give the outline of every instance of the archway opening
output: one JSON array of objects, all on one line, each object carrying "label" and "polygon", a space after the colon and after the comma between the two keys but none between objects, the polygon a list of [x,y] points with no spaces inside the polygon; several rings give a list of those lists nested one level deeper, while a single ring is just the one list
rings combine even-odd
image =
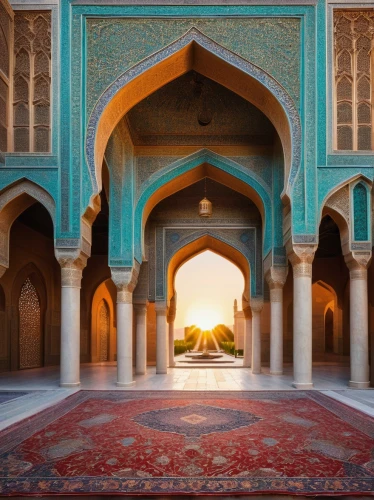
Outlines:
[{"label": "archway opening", "polygon": [[184,340],[193,351],[202,351],[205,347],[209,351],[227,351],[244,350],[244,340],[245,318],[241,309],[242,295],[245,288],[245,284],[243,275],[239,268],[227,259],[210,250],[205,250],[182,264],[176,273],[174,286],[177,297],[176,314],[174,330],[175,334],[175,340]]},{"label": "archway opening", "polygon": [[[0,331],[0,344],[3,348],[0,353],[0,371],[36,368],[51,365],[55,365],[59,363],[60,341],[59,329],[60,325],[59,311],[60,303],[60,269],[54,255],[54,231],[51,212],[29,195],[21,191],[19,196],[9,200],[1,214],[5,225],[10,226],[9,237],[9,267],[0,280],[4,292],[1,315],[4,322]],[[31,182],[24,187],[33,189]]]},{"label": "archway opening", "polygon": [[344,297],[346,287],[349,282],[349,273],[343,257],[342,246],[342,240],[345,241],[346,231],[341,219],[337,216],[338,225],[334,220],[336,213],[330,210],[322,218],[319,230],[319,243],[313,264],[312,308],[313,314],[313,362],[343,362],[348,363],[347,353],[344,347],[349,336],[349,328],[345,319],[349,306]]},{"label": "archway opening", "polygon": [[91,349],[90,356],[92,362],[104,362],[115,361],[116,357],[116,312],[115,308],[116,300],[116,289],[114,284],[111,279],[106,279],[97,287],[93,296],[91,308],[91,328],[90,345]]}]

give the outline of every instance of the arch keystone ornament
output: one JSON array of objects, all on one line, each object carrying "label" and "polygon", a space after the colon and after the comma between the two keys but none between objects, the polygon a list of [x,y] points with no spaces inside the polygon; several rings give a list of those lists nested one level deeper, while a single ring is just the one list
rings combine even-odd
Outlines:
[{"label": "arch keystone ornament", "polygon": [[166,84],[191,70],[194,70],[228,88],[256,106],[271,120],[281,139],[285,160],[285,178],[283,194],[289,198],[290,190],[293,185],[300,167],[301,155],[301,122],[296,106],[288,93],[274,78],[262,69],[217,43],[196,28],[192,28],[181,37],[169,45],[142,60],[117,78],[103,93],[95,105],[88,122],[85,146],[87,163],[94,193],[101,192],[101,172],[104,153],[109,137],[121,118],[136,104]]},{"label": "arch keystone ornament", "polygon": [[131,386],[135,384],[133,380],[133,350],[132,346],[133,328],[133,292],[137,284],[140,268],[140,264],[135,260],[133,267],[111,267],[112,279],[117,289],[117,379],[116,386]]},{"label": "arch keystone ornament", "polygon": [[293,387],[300,389],[309,389],[313,387],[312,378],[312,265],[317,245],[288,245],[288,256],[293,268],[294,297],[293,316],[294,331],[293,332],[293,355],[294,377]]},{"label": "arch keystone ornament", "polygon": [[370,386],[369,377],[369,346],[368,311],[368,294],[367,271],[371,258],[371,252],[353,252],[344,256],[350,275],[350,361],[351,371],[349,385],[354,388],[366,388]]}]

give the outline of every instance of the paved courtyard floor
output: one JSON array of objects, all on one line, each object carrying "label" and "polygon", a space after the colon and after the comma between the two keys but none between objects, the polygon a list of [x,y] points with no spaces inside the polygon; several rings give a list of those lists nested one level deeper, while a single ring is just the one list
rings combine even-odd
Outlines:
[{"label": "paved courtyard floor", "polygon": [[[116,363],[102,363],[100,364],[81,364],[81,386],[77,389],[63,389],[59,387],[59,366],[5,373],[0,374],[0,391],[14,391],[29,392],[15,399],[0,404],[0,429],[4,428],[52,405],[81,389],[90,390],[136,390],[153,391],[174,390],[197,391],[265,391],[269,390],[284,391],[296,391],[292,386],[293,377],[291,365],[285,367],[284,374],[280,376],[270,375],[269,368],[264,367],[260,375],[253,375],[250,369],[237,366],[223,367],[178,367],[169,369],[167,375],[157,375],[155,366],[148,367],[147,375],[135,375],[136,384],[128,388],[116,387]],[[374,389],[360,390],[348,389],[349,367],[328,363],[318,363],[313,366],[313,374],[314,390],[318,390],[331,397],[374,417]]]}]

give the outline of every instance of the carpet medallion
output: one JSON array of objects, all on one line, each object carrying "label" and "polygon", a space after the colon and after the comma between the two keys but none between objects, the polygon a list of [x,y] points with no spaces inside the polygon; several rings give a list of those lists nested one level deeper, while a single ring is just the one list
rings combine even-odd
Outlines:
[{"label": "carpet medallion", "polygon": [[374,492],[374,420],[315,391],[299,392],[243,392],[239,393],[217,392],[212,393],[123,391],[80,391],[58,404],[0,433],[0,495],[100,494],[247,494],[263,492],[311,495],[326,494],[369,494]]}]

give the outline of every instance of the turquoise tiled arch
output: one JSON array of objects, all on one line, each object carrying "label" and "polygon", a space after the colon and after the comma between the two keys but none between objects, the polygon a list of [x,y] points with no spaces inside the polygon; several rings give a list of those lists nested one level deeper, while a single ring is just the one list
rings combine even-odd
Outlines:
[{"label": "turquoise tiled arch", "polygon": [[178,160],[167,167],[153,174],[144,184],[137,201],[134,217],[134,238],[135,260],[142,262],[143,235],[143,215],[146,204],[150,197],[157,192],[160,188],[181,175],[199,166],[205,162],[225,172],[235,178],[240,180],[255,190],[262,202],[264,215],[263,226],[263,256],[267,255],[271,248],[272,232],[272,217],[271,192],[264,182],[254,173],[237,163],[208,150],[204,149],[181,160]]}]

